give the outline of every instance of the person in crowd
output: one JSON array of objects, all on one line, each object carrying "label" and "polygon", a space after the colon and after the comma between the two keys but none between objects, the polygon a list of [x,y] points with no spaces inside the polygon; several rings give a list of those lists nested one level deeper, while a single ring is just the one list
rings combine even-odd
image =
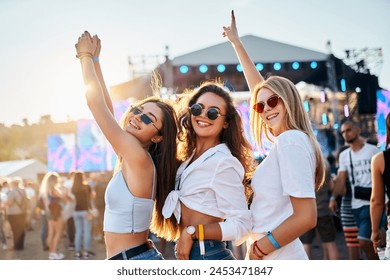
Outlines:
[{"label": "person in crowd", "polygon": [[366,255],[367,259],[378,259],[378,255],[376,254],[370,239],[371,235],[370,200],[369,202],[372,184],[371,177],[371,159],[379,150],[376,146],[366,143],[364,139],[359,135],[361,131],[359,125],[350,119],[346,119],[341,127],[341,133],[346,143],[350,146],[340,153],[339,162],[339,167],[334,189],[332,195],[329,206],[335,214],[337,211],[336,196],[345,194],[345,184],[347,176],[351,185],[352,195],[351,207],[353,212],[358,229],[358,235],[359,245]]},{"label": "person in crowd", "polygon": [[107,187],[105,197],[104,227],[107,258],[111,260],[117,260],[130,259],[134,260],[145,259],[163,259],[151,240],[147,240],[152,216],[159,227],[164,228],[176,227],[171,219],[165,220],[161,212],[166,197],[174,186],[177,164],[176,155],[177,118],[173,108],[168,102],[156,97],[150,97],[136,103],[125,113],[120,126],[115,120],[111,100],[100,69],[99,58],[101,47],[100,40],[96,35],[92,37],[87,31],[80,36],[76,45],[77,56],[80,60],[86,90],[85,94],[88,105],[98,125],[118,156],[119,164],[117,169]]},{"label": "person in crowd", "polygon": [[105,208],[104,198],[104,194],[109,180],[106,179],[107,175],[103,173],[101,173],[97,175],[97,180],[95,189],[96,193],[95,205],[99,212],[99,217],[98,215],[97,222],[95,235],[95,239],[101,242],[103,242],[104,238],[103,225],[103,220]]},{"label": "person in crowd", "polygon": [[[360,260],[361,256],[359,243],[358,236],[358,228],[356,224],[354,214],[352,210],[351,204],[352,196],[351,185],[347,176],[345,184],[345,192],[341,198],[340,205],[340,211],[332,214],[341,216],[340,217],[346,245],[348,249],[348,256],[350,260]],[[337,156],[337,170],[339,163],[339,157],[341,152],[348,148],[348,146],[344,146],[339,149]],[[333,212],[333,199],[337,202],[335,197],[331,197],[328,206],[331,210]],[[335,180],[333,177],[333,182]],[[337,178],[336,174],[335,178]]]},{"label": "person in crowd", "polygon": [[19,177],[11,178],[9,182],[10,190],[7,195],[6,207],[7,219],[10,225],[12,230],[13,240],[13,250],[24,250],[24,246],[26,226],[26,217],[27,209],[28,205],[24,205],[24,197],[27,197],[23,185],[23,180]]},{"label": "person in crowd", "polygon": [[63,208],[63,218],[66,229],[66,234],[68,239],[67,250],[71,251],[75,249],[75,233],[76,231],[75,226],[75,222],[73,217],[75,206],[75,198],[71,190],[72,188],[72,183],[73,183],[71,178],[73,174],[73,172],[66,174],[66,176],[62,178],[64,179],[63,187],[64,185],[63,191],[66,192],[66,193],[69,198],[67,202],[65,204]]},{"label": "person in crowd", "polygon": [[251,229],[250,213],[247,206],[244,185],[252,170],[251,146],[244,136],[241,117],[234,107],[232,97],[219,81],[210,81],[202,84],[197,88],[184,94],[189,96],[181,101],[184,108],[179,115],[179,122],[182,126],[179,135],[182,141],[179,145],[181,164],[177,172],[175,190],[170,193],[163,208],[163,213],[166,218],[174,216],[179,224],[179,236],[168,236],[168,240],[178,237],[176,245],[176,255],[179,260],[215,260],[222,259],[226,260],[235,259],[232,253],[227,247],[225,241],[233,241],[235,245],[241,244]]},{"label": "person in crowd", "polygon": [[43,206],[45,209],[45,215],[48,223],[47,232],[47,239],[46,243],[49,250],[49,254],[48,258],[51,260],[57,260],[64,259],[65,255],[57,250],[61,239],[63,230],[62,207],[63,202],[67,200],[67,196],[62,190],[61,182],[61,178],[59,174],[55,172],[48,172],[43,178],[41,183],[40,192],[40,196],[42,199]]},{"label": "person in crowd", "polygon": [[311,258],[312,245],[317,231],[319,234],[322,242],[324,254],[324,259],[333,260],[339,260],[339,254],[338,249],[335,242],[336,236],[336,229],[333,216],[328,206],[330,193],[333,188],[333,181],[331,177],[330,169],[330,165],[327,166],[324,185],[316,192],[317,216],[317,223],[316,227],[303,234],[300,239],[304,246],[306,252],[310,260]]},{"label": "person in crowd", "polygon": [[25,187],[25,191],[29,201],[29,206],[26,212],[26,229],[31,231],[32,230],[35,223],[35,213],[37,200],[36,195],[36,189],[35,184],[34,182],[30,180],[26,180],[24,183]]},{"label": "person in crowd", "polygon": [[315,191],[321,187],[324,181],[325,170],[323,157],[298,91],[294,84],[287,79],[279,76],[272,76],[267,79],[263,78],[250,58],[238,35],[234,13],[232,10],[230,26],[223,27],[223,36],[228,38],[234,49],[242,66],[247,83],[252,94],[250,117],[252,131],[258,145],[261,146],[264,136],[272,141],[273,145],[267,156],[257,168],[253,175],[251,185],[255,194],[250,208],[253,224],[252,233],[248,240],[248,259],[309,259],[299,238],[304,233],[316,226],[317,218]]},{"label": "person in crowd", "polygon": [[[390,113],[388,113],[386,119],[386,142],[385,146],[386,150],[373,156],[371,163],[372,189],[372,194],[370,200],[370,210],[372,230],[371,236],[371,240],[373,244],[373,248],[376,253],[378,253],[377,249],[386,244],[384,256],[384,260],[390,260],[390,209],[389,205],[390,191]],[[381,233],[382,228],[381,226],[382,214],[386,205],[387,225],[386,240]]]},{"label": "person in crowd", "polygon": [[40,236],[42,248],[43,251],[48,251],[49,249],[47,242],[48,225],[47,212],[48,212],[45,205],[44,198],[44,197],[39,189],[38,192],[37,208],[39,212],[41,223]]},{"label": "person in crowd", "polygon": [[8,185],[6,177],[5,179],[1,178],[0,181],[0,243],[2,250],[7,250],[8,248],[5,231],[4,230],[5,225],[6,221],[6,208],[5,203],[7,199],[7,195],[3,192],[3,187],[4,189],[6,185]]},{"label": "person in crowd", "polygon": [[[91,188],[84,180],[84,172],[72,172],[72,187],[71,191],[75,198],[76,203],[74,212],[73,217],[75,224],[75,258],[79,259],[82,257],[86,259],[95,256],[95,253],[91,251],[91,220],[88,215],[88,211],[91,207],[92,203]],[[83,254],[81,254],[81,249],[84,248]]]}]

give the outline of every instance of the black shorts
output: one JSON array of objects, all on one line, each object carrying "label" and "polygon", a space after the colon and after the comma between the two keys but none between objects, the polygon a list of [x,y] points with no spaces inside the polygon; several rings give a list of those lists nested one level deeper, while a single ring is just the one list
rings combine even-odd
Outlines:
[{"label": "black shorts", "polygon": [[316,227],[303,234],[300,238],[301,242],[304,244],[312,244],[316,235],[317,230],[319,234],[322,242],[324,243],[331,242],[335,241],[336,235],[336,231],[333,219],[333,216],[326,216],[324,217],[318,217],[317,219],[317,223]]}]

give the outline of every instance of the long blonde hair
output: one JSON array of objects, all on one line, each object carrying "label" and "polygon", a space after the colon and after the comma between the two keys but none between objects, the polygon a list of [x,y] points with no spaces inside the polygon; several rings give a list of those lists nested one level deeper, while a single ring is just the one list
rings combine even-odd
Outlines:
[{"label": "long blonde hair", "polygon": [[251,131],[258,146],[262,145],[263,135],[265,135],[268,139],[272,141],[269,133],[273,134],[272,129],[266,126],[266,124],[262,119],[258,113],[253,110],[253,106],[257,101],[258,92],[263,88],[267,88],[275,94],[280,97],[284,104],[286,109],[286,116],[284,126],[288,129],[295,129],[304,132],[309,138],[315,151],[317,165],[315,175],[315,187],[317,191],[323,184],[325,176],[325,168],[322,153],[318,142],[314,133],[308,116],[304,109],[302,100],[296,87],[290,80],[279,76],[271,76],[256,86],[251,98],[250,104],[251,108],[250,118],[251,124]]},{"label": "long blonde hair", "polygon": [[47,172],[43,178],[41,183],[39,192],[40,196],[46,198],[54,192],[54,190],[61,193],[61,191],[59,188],[58,184],[60,181],[60,175],[56,172]]}]

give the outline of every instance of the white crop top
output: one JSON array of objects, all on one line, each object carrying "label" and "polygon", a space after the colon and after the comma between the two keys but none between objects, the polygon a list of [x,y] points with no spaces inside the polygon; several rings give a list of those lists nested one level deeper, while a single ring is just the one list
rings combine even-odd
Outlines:
[{"label": "white crop top", "polygon": [[121,170],[119,171],[113,176],[108,185],[105,194],[105,198],[104,227],[104,232],[123,233],[133,233],[142,232],[149,229],[153,211],[154,205],[155,173],[155,167],[153,163],[153,172],[152,195],[151,199],[137,197],[132,194],[126,184]]},{"label": "white crop top", "polygon": [[226,144],[222,143],[206,151],[197,159],[188,165],[192,157],[182,164],[177,171],[176,179],[175,190],[171,191],[164,203],[163,212],[164,217],[168,218],[173,214],[179,223],[181,218],[181,207],[180,203],[191,209],[205,214],[224,219],[224,221],[219,223],[222,233],[222,241],[232,240],[235,246],[241,244],[249,233],[251,228],[250,212],[246,203],[244,188],[242,181],[245,173],[244,169],[240,162],[231,153]]}]

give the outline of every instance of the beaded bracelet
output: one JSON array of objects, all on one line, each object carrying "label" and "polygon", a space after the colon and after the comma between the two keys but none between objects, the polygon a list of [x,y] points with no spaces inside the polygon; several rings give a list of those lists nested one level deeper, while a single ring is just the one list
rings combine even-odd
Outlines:
[{"label": "beaded bracelet", "polygon": [[80,52],[76,54],[76,58],[79,58],[80,59],[84,57],[88,57],[93,58],[93,55],[91,53],[87,52]]}]

